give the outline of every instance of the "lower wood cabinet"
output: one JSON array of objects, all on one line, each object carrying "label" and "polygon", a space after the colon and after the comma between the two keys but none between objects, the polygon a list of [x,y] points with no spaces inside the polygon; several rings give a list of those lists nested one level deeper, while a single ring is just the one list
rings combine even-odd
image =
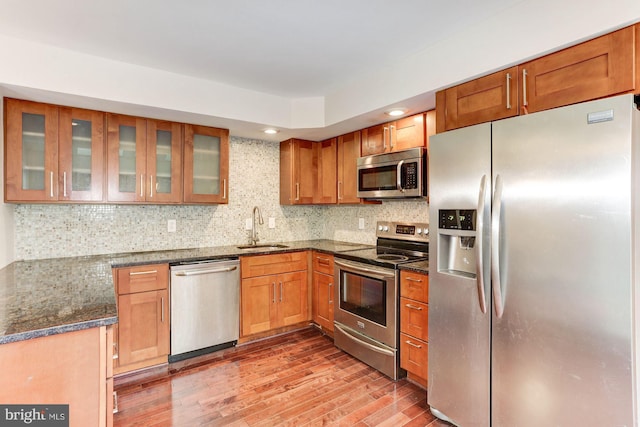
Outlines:
[{"label": "lower wood cabinet", "polygon": [[308,307],[309,297],[307,258],[307,252],[294,252],[269,255],[262,255],[241,257],[241,333],[242,337],[300,323],[310,319]]},{"label": "lower wood cabinet", "polygon": [[313,278],[313,321],[323,329],[333,332],[334,328],[334,277],[333,273],[334,269],[334,255],[317,252],[312,252]]},{"label": "lower wood cabinet", "polygon": [[425,387],[427,386],[428,370],[428,275],[404,270],[401,273],[400,286],[400,351],[401,367],[406,370],[409,378]]},{"label": "lower wood cabinet", "polygon": [[170,336],[169,293],[168,289],[169,277],[169,267],[167,263],[114,269],[114,276],[118,297],[118,316],[119,320],[116,338],[117,359],[115,365],[115,372],[120,373],[167,362],[170,349]]},{"label": "lower wood cabinet", "polygon": [[37,405],[58,404],[69,404],[69,427],[97,426],[113,426],[113,382],[111,364],[112,357],[111,326],[102,326],[88,329],[58,334],[0,345],[0,365],[4,367],[0,382],[0,403],[5,404]]}]

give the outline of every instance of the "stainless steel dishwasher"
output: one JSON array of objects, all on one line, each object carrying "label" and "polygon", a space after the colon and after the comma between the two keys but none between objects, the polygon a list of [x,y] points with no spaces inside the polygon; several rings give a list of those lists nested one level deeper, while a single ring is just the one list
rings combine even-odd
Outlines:
[{"label": "stainless steel dishwasher", "polygon": [[170,363],[236,345],[239,335],[239,259],[224,259],[182,264],[171,266],[171,352],[169,358]]}]

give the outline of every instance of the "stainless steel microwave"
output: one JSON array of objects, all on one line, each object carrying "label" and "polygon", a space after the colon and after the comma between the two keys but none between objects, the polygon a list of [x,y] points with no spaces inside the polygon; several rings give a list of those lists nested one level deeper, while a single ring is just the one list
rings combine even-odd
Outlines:
[{"label": "stainless steel microwave", "polygon": [[361,198],[377,199],[394,198],[415,198],[427,196],[427,151],[423,148],[414,148],[408,150],[367,156],[358,158],[357,163],[358,183],[357,196]]}]

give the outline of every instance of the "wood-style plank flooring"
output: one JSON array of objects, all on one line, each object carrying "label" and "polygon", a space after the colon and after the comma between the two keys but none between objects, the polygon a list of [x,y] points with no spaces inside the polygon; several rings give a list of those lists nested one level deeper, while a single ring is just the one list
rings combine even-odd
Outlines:
[{"label": "wood-style plank flooring", "polygon": [[406,380],[394,381],[335,347],[331,339],[311,328],[229,349],[137,374],[115,378],[115,388],[118,393],[119,412],[114,415],[114,426],[263,426],[417,426],[444,427],[450,425],[434,418],[429,411],[424,390]]}]

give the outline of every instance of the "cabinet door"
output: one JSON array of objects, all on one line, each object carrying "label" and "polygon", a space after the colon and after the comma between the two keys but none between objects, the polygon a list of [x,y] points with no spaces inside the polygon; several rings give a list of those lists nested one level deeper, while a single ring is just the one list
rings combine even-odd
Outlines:
[{"label": "cabinet door", "polygon": [[308,298],[307,271],[299,271],[295,272],[282,274],[277,277],[278,280],[276,285],[278,294],[276,298],[278,307],[278,324],[274,326],[285,326],[309,320],[308,311]]},{"label": "cabinet door", "polygon": [[151,120],[147,120],[147,157],[146,172],[148,183],[145,196],[148,202],[161,203],[180,203],[182,199],[182,176],[181,172],[182,162],[182,125],[178,123]]},{"label": "cabinet door", "polygon": [[59,184],[60,190],[59,199],[67,201],[103,201],[103,183],[105,172],[105,135],[104,131],[105,117],[104,113],[96,111],[73,108],[59,107]]},{"label": "cabinet door", "polygon": [[58,201],[58,110],[55,106],[5,98],[5,124],[6,128],[5,143],[5,201]]},{"label": "cabinet door", "polygon": [[437,93],[436,99],[437,121],[438,132],[463,127],[518,115],[518,67],[511,68],[453,87]]},{"label": "cabinet door", "polygon": [[107,118],[108,124],[108,151],[107,155],[108,189],[107,200],[115,202],[141,202],[145,200],[146,146],[146,120],[142,118],[112,114],[108,114]]},{"label": "cabinet door", "polygon": [[361,131],[362,138],[361,145],[361,150],[362,156],[386,152],[390,150],[389,137],[389,131],[390,133],[389,124],[383,124],[367,128]]},{"label": "cabinet door", "polygon": [[118,296],[119,334],[119,362],[120,366],[138,362],[166,355],[169,353],[169,303],[167,290],[161,290],[122,295]]},{"label": "cabinet door", "polygon": [[184,203],[222,204],[228,203],[229,184],[228,180],[229,146],[229,135],[228,130],[187,124],[184,128]]},{"label": "cabinet door", "polygon": [[360,131],[357,131],[338,137],[337,157],[338,169],[337,201],[339,204],[356,203],[360,203],[361,199],[357,197],[357,159],[360,155],[361,144]]},{"label": "cabinet door", "polygon": [[523,80],[521,97],[522,109],[528,112],[534,112],[613,95],[634,90],[634,27],[628,27],[623,29],[526,63],[521,66],[521,76]]},{"label": "cabinet door", "polygon": [[277,320],[276,294],[277,276],[261,276],[259,277],[247,278],[242,280],[241,289],[241,311],[242,335],[245,336],[260,332],[266,331],[274,327]]},{"label": "cabinet door", "polygon": [[399,151],[417,147],[425,147],[425,125],[424,114],[418,114],[397,120],[390,125],[391,147],[392,151]]},{"label": "cabinet door", "polygon": [[310,141],[295,139],[280,142],[280,203],[284,205],[313,204],[315,193],[317,189],[317,174],[318,169],[316,147],[314,142]]},{"label": "cabinet door", "polygon": [[325,204],[335,204],[337,201],[337,139],[333,138],[315,144],[317,152],[317,168],[318,172],[317,177],[317,183],[318,187],[315,196],[314,203]]},{"label": "cabinet door", "polygon": [[319,325],[328,330],[333,331],[334,310],[333,307],[333,295],[334,291],[333,284],[333,276],[332,276],[314,271],[313,274],[314,299],[316,308],[315,312],[314,321]]}]

